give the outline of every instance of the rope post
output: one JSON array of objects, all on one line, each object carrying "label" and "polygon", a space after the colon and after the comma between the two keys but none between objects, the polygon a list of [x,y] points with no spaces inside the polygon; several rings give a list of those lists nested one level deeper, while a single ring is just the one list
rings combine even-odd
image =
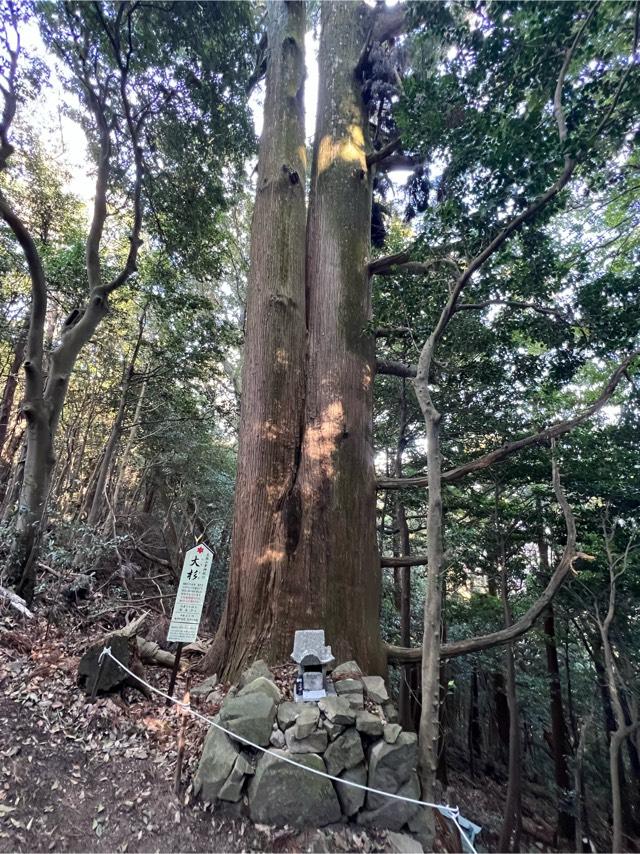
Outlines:
[{"label": "rope post", "polygon": [[88,703],[94,704],[96,700],[98,686],[106,663],[107,657],[105,647],[99,657],[99,664],[97,669]]},{"label": "rope post", "polygon": [[177,648],[175,655],[173,668],[171,674],[166,703],[166,707],[170,706],[172,698],[181,657],[182,651],[184,644],[179,642]]},{"label": "rope post", "polygon": [[174,782],[174,788],[176,795],[180,795],[182,772],[183,761],[185,749],[185,732],[190,702],[190,689],[191,675],[187,676],[185,693],[183,699],[183,705],[180,709],[181,721],[177,745],[177,757]]}]

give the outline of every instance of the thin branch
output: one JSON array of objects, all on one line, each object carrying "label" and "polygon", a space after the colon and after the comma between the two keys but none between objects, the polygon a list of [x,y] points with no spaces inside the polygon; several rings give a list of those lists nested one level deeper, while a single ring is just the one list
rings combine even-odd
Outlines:
[{"label": "thin branch", "polygon": [[380,327],[375,330],[375,338],[392,337],[402,337],[411,335],[411,331],[410,327]]},{"label": "thin branch", "polygon": [[567,138],[567,131],[566,120],[562,103],[562,92],[567,72],[579,41],[586,27],[598,6],[599,0],[596,0],[592,6],[587,16],[580,27],[576,35],[572,44],[565,53],[565,57],[557,80],[553,101],[554,105],[554,113],[558,127],[558,132],[561,143],[565,142]]},{"label": "thin branch", "polygon": [[[567,534],[566,544],[561,557],[543,593],[521,618],[510,626],[498,631],[474,638],[443,644],[440,651],[441,658],[445,659],[473,653],[509,643],[523,635],[532,628],[536,621],[548,606],[572,570],[577,559],[594,560],[591,556],[576,551],[576,530],[574,517],[561,485],[557,463],[553,460],[553,481],[554,491],[564,517]],[[422,657],[422,648],[405,648],[386,644],[387,655],[389,663],[400,663],[419,662]]]},{"label": "thin branch", "polygon": [[394,361],[376,360],[376,373],[382,375],[391,375],[401,377],[415,378],[417,369],[415,365],[408,365]]},{"label": "thin branch", "polygon": [[[604,406],[614,393],[620,381],[624,377],[629,364],[640,355],[640,348],[633,352],[622,361],[611,376],[596,401],[575,416],[557,423],[539,432],[505,444],[491,452],[476,459],[442,473],[442,483],[456,482],[469,474],[483,470],[528,447],[544,444],[570,431],[594,415]],[[428,486],[428,475],[419,477],[398,479],[386,479],[378,481],[378,489],[398,489]]]},{"label": "thin branch", "polygon": [[394,275],[398,273],[408,273],[420,275],[425,275],[431,272],[438,266],[447,266],[451,268],[456,276],[460,276],[461,272],[459,267],[453,259],[446,257],[436,257],[425,262],[411,261],[409,251],[405,251],[377,259],[369,264],[369,275]]},{"label": "thin branch", "polygon": [[401,145],[401,137],[396,138],[379,149],[368,154],[366,158],[367,167],[370,167],[381,162],[397,151]]},{"label": "thin branch", "polygon": [[426,555],[409,555],[402,557],[382,557],[379,564],[383,567],[402,567],[406,566],[413,567],[427,565],[428,559]]},{"label": "thin branch", "polygon": [[550,307],[534,303],[511,300],[494,299],[476,303],[461,303],[456,306],[455,311],[470,310],[481,310],[490,306],[496,306],[500,305],[516,309],[528,309],[544,315],[553,316],[560,320],[569,320],[560,310]]}]

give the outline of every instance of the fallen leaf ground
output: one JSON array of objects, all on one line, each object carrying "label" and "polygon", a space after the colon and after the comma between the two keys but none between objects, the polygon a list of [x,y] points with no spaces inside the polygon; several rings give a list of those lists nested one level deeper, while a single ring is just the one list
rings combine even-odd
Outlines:
[{"label": "fallen leaf ground", "polygon": [[[190,783],[206,732],[206,724],[188,715],[185,720],[185,755],[179,793],[175,791],[176,750],[181,718],[175,707],[166,708],[163,700],[155,696],[149,699],[131,687],[90,704],[75,682],[80,654],[112,626],[82,620],[72,609],[56,627],[41,616],[27,620],[0,609],[0,852],[95,851],[204,852],[391,851],[387,833],[351,825],[300,831],[256,825],[236,814],[215,812],[192,799]],[[449,751],[449,787],[443,798],[460,807],[463,814],[484,827],[478,842],[482,851],[495,849],[501,825],[506,782],[480,775],[471,780],[464,754]],[[525,793],[523,850],[553,851],[554,798],[542,799],[539,786],[535,796]],[[146,666],[147,681],[163,691],[168,690],[169,670]],[[292,679],[291,667],[274,668],[275,678],[284,694],[290,691]],[[175,696],[184,694],[190,664],[188,658],[177,682]],[[446,825],[443,837],[437,836],[436,850],[452,850]],[[199,706],[209,718],[216,713],[220,703]],[[216,693],[220,700],[229,686],[217,686]]]},{"label": "fallen leaf ground", "polygon": [[[345,827],[304,832],[253,825],[246,819],[213,812],[191,799],[190,781],[206,730],[204,723],[187,717],[185,758],[179,796],[174,790],[177,739],[181,716],[158,698],[147,699],[130,687],[123,694],[100,698],[92,705],[74,683],[82,649],[101,635],[84,630],[58,630],[40,618],[23,622],[6,612],[0,618],[0,852],[95,851],[193,852],[216,851],[388,851],[386,833]],[[166,669],[147,667],[148,681],[166,692],[170,675]],[[185,690],[185,673],[179,676],[176,695]],[[214,714],[215,709],[205,708],[206,715]]]}]

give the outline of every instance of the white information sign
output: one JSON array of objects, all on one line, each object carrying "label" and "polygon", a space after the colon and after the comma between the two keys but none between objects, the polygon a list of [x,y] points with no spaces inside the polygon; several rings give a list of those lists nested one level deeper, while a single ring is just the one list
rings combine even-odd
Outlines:
[{"label": "white information sign", "polygon": [[200,544],[189,550],[186,554],[167,638],[169,642],[190,643],[196,641],[213,555],[207,546]]}]

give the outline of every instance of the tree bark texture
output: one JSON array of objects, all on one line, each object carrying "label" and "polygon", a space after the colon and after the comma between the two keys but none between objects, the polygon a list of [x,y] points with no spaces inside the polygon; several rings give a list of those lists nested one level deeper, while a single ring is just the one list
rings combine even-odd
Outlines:
[{"label": "tree bark texture", "polygon": [[231,676],[259,654],[274,662],[286,659],[292,650],[294,629],[323,628],[337,658],[356,658],[365,672],[382,672],[385,663],[377,629],[380,583],[375,524],[376,498],[372,440],[372,386],[374,371],[374,338],[365,331],[371,315],[368,269],[372,178],[366,162],[368,127],[367,116],[355,70],[369,34],[372,10],[360,3],[336,2],[322,5],[318,110],[306,240],[304,232],[304,129],[302,109],[304,5],[280,2],[269,5],[270,68],[267,72],[264,133],[261,147],[248,305],[239,462],[228,603],[214,646],[202,666]]},{"label": "tree bark texture", "polygon": [[385,664],[378,633],[380,586],[379,559],[375,534],[376,494],[373,460],[372,422],[375,339],[365,330],[371,318],[369,263],[372,176],[367,167],[368,117],[355,71],[369,35],[372,10],[360,3],[334,2],[321,5],[322,30],[319,54],[319,91],[307,237],[307,282],[309,345],[304,433],[299,474],[294,495],[296,505],[301,508],[300,535],[296,552],[296,598],[309,597],[305,626],[323,626],[338,658],[355,658],[366,673],[382,672]]},{"label": "tree bark texture", "polygon": [[293,647],[292,626],[321,627],[322,614],[310,612],[310,591],[295,577],[294,557],[300,534],[300,504],[293,490],[298,470],[303,412],[306,335],[305,318],[305,219],[304,54],[305,10],[303,2],[269,2],[267,17],[269,59],[267,68],[264,125],[259,152],[257,192],[251,231],[251,264],[248,284],[238,463],[227,602],[216,639],[202,667],[231,675],[259,655],[275,661],[287,658]]}]

